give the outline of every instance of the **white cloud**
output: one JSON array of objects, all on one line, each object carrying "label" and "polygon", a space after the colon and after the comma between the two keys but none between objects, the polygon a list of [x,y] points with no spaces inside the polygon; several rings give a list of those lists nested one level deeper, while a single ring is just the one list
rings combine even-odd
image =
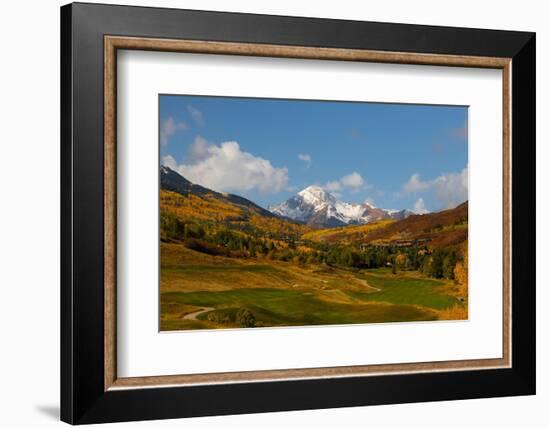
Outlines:
[{"label": "white cloud", "polygon": [[426,209],[425,204],[423,198],[418,198],[414,205],[413,210],[416,214],[424,214],[430,212]]},{"label": "white cloud", "polygon": [[403,193],[410,193],[426,191],[431,186],[431,182],[427,181],[421,181],[420,174],[416,173],[411,176],[411,177],[407,183],[403,187]]},{"label": "white cloud", "polygon": [[193,144],[189,148],[188,153],[188,157],[190,162],[195,163],[206,159],[209,155],[208,151],[209,145],[206,139],[205,139],[199,135],[195,137]]},{"label": "white cloud", "polygon": [[401,196],[412,193],[426,192],[431,193],[439,204],[441,208],[452,208],[468,199],[468,169],[467,167],[458,173],[451,173],[443,174],[432,180],[423,181],[419,174],[413,174],[409,180],[403,186]]},{"label": "white cloud", "polygon": [[161,123],[160,132],[160,140],[162,147],[169,143],[168,142],[171,136],[180,131],[187,129],[187,125],[183,122],[179,122],[175,121],[173,117],[169,117]]},{"label": "white cloud", "polygon": [[340,179],[340,181],[344,187],[355,188],[355,189],[363,187],[365,183],[364,179],[356,172],[351,173],[351,174],[344,176]]},{"label": "white cloud", "polygon": [[349,190],[353,193],[357,192],[362,189],[368,187],[365,181],[359,173],[353,171],[353,173],[346,175],[342,177],[338,180],[328,182],[324,187],[327,191],[332,192],[337,192],[345,190]]},{"label": "white cloud", "polygon": [[192,106],[188,105],[187,110],[191,116],[191,117],[196,124],[201,127],[205,125],[205,122],[203,114],[201,111]]},{"label": "white cloud", "polygon": [[224,142],[218,145],[210,144],[201,137],[197,137],[190,149],[189,158],[185,164],[174,165],[173,158],[166,156],[163,160],[164,164],[170,167],[192,182],[220,192],[244,192],[256,189],[265,194],[279,192],[287,188],[288,180],[288,168],[279,168],[273,167],[270,161],[241,150],[239,144],[234,141]]},{"label": "white cloud", "polygon": [[170,155],[167,155],[162,158],[162,163],[163,165],[168,167],[173,170],[176,170],[178,165],[174,157]]},{"label": "white cloud", "polygon": [[307,154],[299,154],[298,157],[298,159],[305,162],[307,168],[309,168],[311,164],[312,160],[311,155]]},{"label": "white cloud", "polygon": [[330,191],[328,192],[333,192],[341,190],[342,187],[339,181],[337,180],[338,181],[333,181],[329,182],[324,186],[325,190]]}]

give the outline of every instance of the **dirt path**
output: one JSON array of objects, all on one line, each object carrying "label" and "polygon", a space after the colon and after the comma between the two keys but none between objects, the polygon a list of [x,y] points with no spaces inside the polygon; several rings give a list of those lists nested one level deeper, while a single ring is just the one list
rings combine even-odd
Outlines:
[{"label": "dirt path", "polygon": [[193,320],[197,320],[198,315],[207,312],[214,310],[215,310],[215,308],[209,307],[201,307],[201,308],[195,311],[184,315],[183,318],[184,319]]},{"label": "dirt path", "polygon": [[365,279],[356,279],[360,282],[365,286],[373,290],[378,292],[382,290],[381,289],[374,287],[368,284],[367,280]]}]

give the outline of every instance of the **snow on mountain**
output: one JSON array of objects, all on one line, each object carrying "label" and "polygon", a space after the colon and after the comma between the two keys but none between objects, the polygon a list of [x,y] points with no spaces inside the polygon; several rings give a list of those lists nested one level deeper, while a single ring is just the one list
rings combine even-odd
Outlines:
[{"label": "snow on mountain", "polygon": [[310,186],[278,205],[269,208],[271,212],[280,216],[303,222],[316,227],[335,227],[350,224],[364,224],[387,218],[400,219],[405,218],[414,213],[409,210],[390,210],[378,208],[366,202],[358,204],[343,202],[337,199],[331,194],[319,186]]}]

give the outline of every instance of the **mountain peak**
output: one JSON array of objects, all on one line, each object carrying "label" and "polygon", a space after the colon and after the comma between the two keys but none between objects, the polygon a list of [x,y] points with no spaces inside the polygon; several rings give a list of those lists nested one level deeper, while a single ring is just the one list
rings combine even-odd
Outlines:
[{"label": "mountain peak", "polygon": [[302,190],[297,194],[312,193],[325,192],[325,191],[321,186],[315,185],[310,185]]},{"label": "mountain peak", "polygon": [[388,218],[395,219],[401,219],[406,217],[411,214],[409,210],[396,211],[377,208],[369,202],[365,202],[361,204],[344,202],[340,201],[333,195],[320,186],[316,185],[312,185],[305,188],[287,200],[276,206],[270,207],[270,211],[277,215],[306,223],[312,226],[323,227],[332,227],[341,226],[349,224],[364,224]]},{"label": "mountain peak", "polygon": [[311,204],[321,204],[332,203],[336,201],[335,197],[320,186],[314,185],[309,186],[298,193],[297,195],[304,199],[307,202]]}]

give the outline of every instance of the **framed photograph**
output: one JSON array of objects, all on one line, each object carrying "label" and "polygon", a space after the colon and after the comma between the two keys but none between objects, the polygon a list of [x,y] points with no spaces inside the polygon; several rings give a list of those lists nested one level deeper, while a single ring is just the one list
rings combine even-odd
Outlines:
[{"label": "framed photograph", "polygon": [[535,37],[532,33],[76,3],[61,7],[61,153],[62,159],[61,418],[75,424],[535,394]]}]

